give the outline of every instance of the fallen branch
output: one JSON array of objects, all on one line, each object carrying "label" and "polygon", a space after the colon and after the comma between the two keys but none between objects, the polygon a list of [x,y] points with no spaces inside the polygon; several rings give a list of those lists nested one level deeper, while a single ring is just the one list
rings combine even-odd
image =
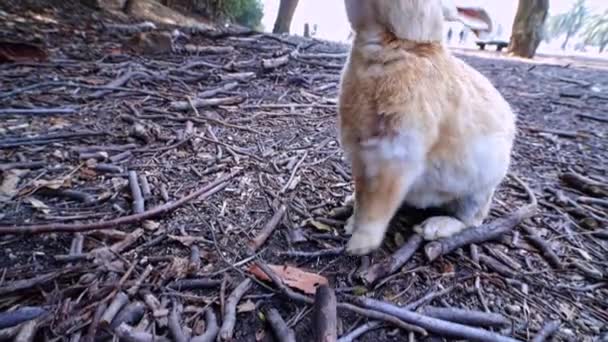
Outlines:
[{"label": "fallen branch", "polygon": [[73,114],[77,112],[75,108],[40,108],[22,109],[6,108],[4,109],[0,109],[0,116],[3,115],[52,115],[69,114]]},{"label": "fallen branch", "polygon": [[558,331],[560,327],[561,322],[556,320],[554,321],[550,321],[543,326],[542,328],[532,340],[532,342],[544,342]]},{"label": "fallen branch", "polygon": [[229,174],[219,178],[207,185],[183,197],[176,201],[167,203],[142,213],[121,217],[113,220],[97,222],[85,224],[52,224],[24,226],[0,226],[0,235],[11,234],[35,234],[55,232],[66,232],[71,233],[88,231],[102,229],[114,228],[118,226],[137,223],[148,219],[153,218],[174,210],[179,207],[194,199],[204,200],[217,192],[227,186],[226,182],[238,174],[241,171],[234,171]]},{"label": "fallen branch", "polygon": [[128,83],[132,78],[147,77],[151,76],[142,72],[127,72],[121,76],[105,85],[104,87],[105,89],[99,90],[90,95],[89,98],[94,99],[100,98],[113,91],[109,88],[121,87]]},{"label": "fallen branch", "polygon": [[[234,105],[242,103],[245,100],[239,96],[232,96],[230,97],[219,98],[215,98],[195,99],[191,100],[193,106],[197,108],[206,107],[220,106],[225,105]],[[188,111],[191,107],[190,101],[175,101],[170,104],[170,110],[183,111]]]},{"label": "fallen branch", "polygon": [[115,330],[116,335],[122,340],[129,342],[170,342],[170,340],[164,337],[160,336],[156,336],[152,334],[145,332],[135,330],[133,327],[125,323],[121,323]]},{"label": "fallen branch", "polygon": [[107,132],[87,131],[83,131],[81,132],[57,133],[53,133],[44,135],[40,135],[35,137],[15,138],[9,138],[0,140],[0,149],[10,148],[22,146],[39,145],[50,144],[48,143],[58,142],[70,139],[74,139],[87,138],[109,134]]},{"label": "fallen branch", "polygon": [[22,325],[18,333],[15,337],[13,341],[16,342],[35,342],[35,336],[38,331],[40,327],[40,322],[37,320],[30,320]]},{"label": "fallen branch", "polygon": [[221,285],[221,280],[201,278],[202,279],[183,279],[174,281],[170,283],[167,287],[173,289],[177,291],[199,289],[207,289],[216,287]]},{"label": "fallen branch", "polygon": [[529,226],[523,224],[522,229],[527,233],[527,237],[534,246],[540,250],[543,256],[547,261],[550,265],[557,269],[562,269],[563,265],[559,258],[555,253],[547,241],[539,236],[533,228]]},{"label": "fallen branch", "polygon": [[608,196],[608,184],[602,183],[579,174],[574,172],[568,172],[560,175],[560,179],[569,185],[576,189],[594,196],[600,197],[604,196]]},{"label": "fallen branch", "polygon": [[99,324],[103,327],[109,327],[111,323],[121,309],[128,303],[129,299],[128,295],[123,292],[118,292],[101,317]]},{"label": "fallen branch", "polygon": [[33,278],[20,280],[15,281],[8,283],[0,288],[0,299],[6,295],[14,292],[27,290],[36,287],[45,285],[50,282],[63,275],[75,271],[74,267],[69,269],[65,269],[61,271],[47,274],[40,275]]},{"label": "fallen branch", "polygon": [[145,212],[145,202],[144,200],[136,171],[129,171],[128,176],[131,193],[132,199],[133,212],[136,214],[140,214]]},{"label": "fallen branch", "polygon": [[173,341],[178,342],[188,342],[189,340],[185,334],[181,326],[180,320],[180,314],[178,310],[178,304],[175,302],[173,302],[173,306],[168,319],[168,326],[172,336],[173,336]]},{"label": "fallen branch", "polygon": [[479,254],[479,259],[481,263],[490,269],[506,277],[511,278],[516,278],[518,274],[513,270],[496,259],[487,255]]},{"label": "fallen branch", "polygon": [[145,304],[139,301],[130,303],[122,308],[115,317],[112,321],[110,325],[111,329],[115,329],[124,322],[130,325],[138,323],[144,315],[145,311]]},{"label": "fallen branch", "polygon": [[13,311],[0,313],[0,329],[10,328],[18,325],[24,322],[32,320],[37,318],[47,313],[45,309],[38,307],[22,307]]},{"label": "fallen branch", "polygon": [[344,253],[345,249],[344,247],[338,247],[336,248],[328,249],[315,251],[311,252],[301,251],[282,251],[276,252],[277,257],[278,256],[301,257],[304,258],[313,258],[329,256],[335,256],[340,255]]},{"label": "fallen branch", "polygon": [[379,321],[370,321],[366,323],[353,330],[349,333],[339,338],[337,342],[354,342],[356,339],[370,331],[383,327],[383,322]]},{"label": "fallen branch", "polygon": [[487,341],[502,342],[516,342],[518,340],[508,337],[486,330],[446,321],[422,315],[391,304],[370,298],[357,297],[355,299],[357,303],[367,308],[393,315],[407,322],[421,327],[437,335],[466,339],[466,340],[483,342]]},{"label": "fallen branch", "polygon": [[316,342],[335,342],[337,339],[337,305],[334,291],[327,285],[320,285],[316,290],[313,314],[313,332]]},{"label": "fallen branch", "polygon": [[422,310],[421,314],[431,317],[443,320],[472,326],[487,327],[499,327],[508,326],[511,322],[506,318],[499,314],[480,311],[460,309],[458,308],[448,308],[427,306]]},{"label": "fallen branch", "polygon": [[286,211],[286,205],[282,204],[279,208],[274,214],[271,218],[262,229],[258,232],[257,236],[248,242],[248,252],[253,255],[266,241],[278,226]]},{"label": "fallen branch", "polygon": [[271,327],[278,342],[296,342],[295,335],[294,331],[287,326],[287,325],[277,310],[273,308],[266,311],[266,318]]},{"label": "fallen branch", "polygon": [[140,288],[143,283],[150,275],[154,268],[152,265],[148,265],[137,279],[135,283],[127,290],[127,294],[131,295],[129,296],[134,296],[138,293]]},{"label": "fallen branch", "polygon": [[237,305],[243,296],[250,288],[252,283],[251,279],[247,278],[236,287],[233,291],[228,298],[226,302],[224,316],[222,325],[220,329],[219,336],[222,341],[227,341],[231,340],[234,332],[234,328],[236,324],[236,313]]},{"label": "fallen branch", "polygon": [[219,327],[217,323],[217,319],[215,314],[211,308],[205,308],[205,322],[206,328],[205,333],[199,336],[196,336],[191,339],[190,342],[214,342],[217,336],[219,331]]},{"label": "fallen branch", "polygon": [[200,268],[201,264],[200,250],[197,245],[193,245],[191,248],[190,258],[189,258],[187,270],[188,274],[193,275],[197,273]]},{"label": "fallen branch", "polygon": [[[406,323],[395,317],[381,312],[362,308],[349,303],[337,303],[337,309],[344,309],[372,319],[384,321],[404,330],[416,332],[424,336],[427,334],[425,330],[416,326]],[[276,286],[281,294],[291,299],[292,300],[312,305],[314,303],[314,299],[292,290],[284,284],[281,280],[272,270],[268,265],[256,261],[255,265],[267,275],[275,286]]]},{"label": "fallen branch", "polygon": [[396,272],[411,258],[421,245],[424,239],[418,234],[413,234],[403,246],[390,256],[378,263],[373,265],[362,273],[360,277],[367,285],[371,285],[375,283],[380,279],[384,278]]},{"label": "fallen branch", "polygon": [[433,291],[428,293],[419,299],[404,306],[405,309],[412,310],[417,310],[418,308],[427,304],[438,298],[445,296],[450,293],[455,289],[460,287],[460,285],[456,285],[437,291]]}]

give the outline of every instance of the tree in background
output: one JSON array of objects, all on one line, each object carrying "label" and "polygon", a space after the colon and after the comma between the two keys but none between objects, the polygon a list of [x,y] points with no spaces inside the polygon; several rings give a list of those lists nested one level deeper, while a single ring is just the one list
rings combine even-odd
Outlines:
[{"label": "tree in background", "polygon": [[599,47],[599,52],[602,53],[608,46],[608,10],[601,15],[595,15],[591,17],[588,21],[583,33],[582,34],[585,40],[585,44]]},{"label": "tree in background", "polygon": [[298,4],[299,0],[281,0],[277,17],[273,29],[273,33],[289,33],[291,24],[296,8]]},{"label": "tree in background", "polygon": [[547,17],[549,6],[549,0],[519,0],[518,8],[514,22],[512,32],[509,48],[509,52],[513,55],[526,58],[533,58],[540,43],[544,35],[544,25]]},{"label": "tree in background", "polygon": [[565,34],[566,37],[560,49],[565,50],[570,39],[576,35],[583,27],[586,21],[589,17],[589,11],[586,5],[586,0],[577,0],[568,12],[556,15],[549,18],[547,25],[547,38],[554,38]]}]

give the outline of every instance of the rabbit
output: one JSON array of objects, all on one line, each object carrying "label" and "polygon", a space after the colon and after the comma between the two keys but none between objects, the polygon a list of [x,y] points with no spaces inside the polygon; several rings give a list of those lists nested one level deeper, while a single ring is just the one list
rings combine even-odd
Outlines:
[{"label": "rabbit", "polygon": [[351,165],[354,184],[354,211],[345,228],[350,237],[346,250],[350,255],[365,255],[379,248],[383,241],[389,223],[403,203],[415,208],[442,208],[450,215],[431,217],[413,228],[427,240],[446,238],[467,228],[479,226],[488,215],[495,190],[507,174],[511,159],[511,152],[516,132],[516,118],[510,106],[488,79],[471,67],[455,57],[442,45],[444,16],[460,15],[451,4],[445,5],[439,0],[345,0],[347,16],[355,36],[340,79],[338,105],[338,128],[340,145]]}]

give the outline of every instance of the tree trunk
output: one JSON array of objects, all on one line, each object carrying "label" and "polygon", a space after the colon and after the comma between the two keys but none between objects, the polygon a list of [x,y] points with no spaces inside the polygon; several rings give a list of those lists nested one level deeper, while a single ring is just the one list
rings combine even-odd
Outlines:
[{"label": "tree trunk", "polygon": [[549,6],[549,0],[519,0],[519,4],[514,22],[509,50],[510,53],[516,56],[527,58],[533,58],[539,45],[543,38],[544,30],[544,24],[547,17]]},{"label": "tree trunk", "polygon": [[561,50],[565,50],[569,41],[571,37],[570,38],[570,34],[567,34],[565,40],[561,46]]},{"label": "tree trunk", "polygon": [[278,13],[273,30],[273,33],[289,33],[292,19],[299,1],[300,0],[281,0]]}]

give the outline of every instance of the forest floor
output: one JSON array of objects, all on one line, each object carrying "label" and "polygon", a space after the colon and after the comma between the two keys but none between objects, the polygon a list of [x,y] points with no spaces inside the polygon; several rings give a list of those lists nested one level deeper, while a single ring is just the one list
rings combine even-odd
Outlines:
[{"label": "forest floor", "polygon": [[[397,216],[381,250],[361,259],[342,253],[347,239],[342,227],[350,212],[346,200],[352,191],[349,169],[336,138],[336,101],[338,81],[347,46],[300,38],[233,32],[199,31],[177,41],[175,50],[151,56],[128,50],[130,34],[121,27],[101,24],[112,19],[84,8],[26,8],[0,5],[0,38],[41,44],[50,56],[48,60],[0,63],[0,313],[30,306],[44,309],[36,320],[16,326],[9,313],[0,316],[0,341],[17,333],[43,340],[108,335],[122,321],[144,333],[170,337],[181,332],[198,336],[210,325],[204,315],[213,313],[222,325],[231,315],[231,296],[236,288],[246,290],[238,304],[234,332],[234,341],[272,341],[268,310],[275,307],[301,342],[312,340],[317,312],[296,297],[300,293],[313,295],[315,286],[327,280],[340,302],[361,303],[361,297],[373,298],[433,316],[430,306],[491,312],[498,323],[470,322],[472,312],[457,312],[449,318],[523,341],[530,340],[544,327],[560,322],[554,341],[606,341],[608,335],[608,72],[605,68],[567,63],[559,65],[467,54],[461,57],[492,80],[517,113],[519,129],[510,174],[499,188],[488,221],[506,224],[501,218],[527,205],[526,184],[539,202],[536,214],[493,240],[460,247],[429,262],[423,247],[397,269],[370,280],[370,270],[394,253],[422,244],[410,235],[413,218],[406,212]],[[309,273],[295,274],[288,284],[296,293],[280,291],[251,265],[288,265]],[[361,341],[435,340],[385,324],[357,339]],[[347,335],[367,321],[371,311],[357,313],[339,306],[338,335]],[[110,303],[127,304],[116,318],[103,309]],[[266,241],[259,236],[264,229],[274,229]],[[277,277],[284,280],[284,268],[273,268]],[[102,224],[104,229],[91,230],[90,223]],[[199,279],[197,284],[186,284],[183,280]]]}]

